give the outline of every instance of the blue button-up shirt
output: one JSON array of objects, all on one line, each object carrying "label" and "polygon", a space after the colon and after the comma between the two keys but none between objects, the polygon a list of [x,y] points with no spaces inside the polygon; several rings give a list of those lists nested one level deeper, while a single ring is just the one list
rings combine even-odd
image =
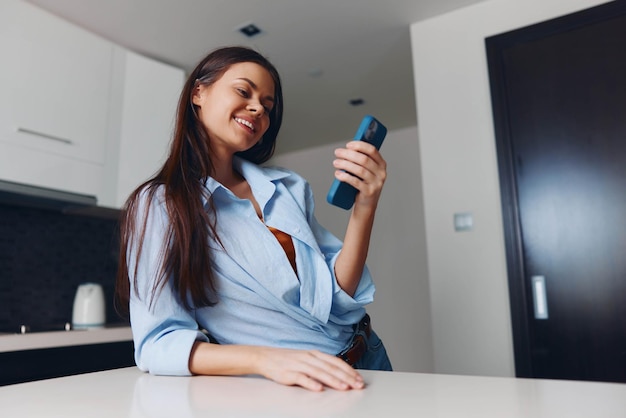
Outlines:
[{"label": "blue button-up shirt", "polygon": [[[162,245],[168,220],[163,194],[158,192],[152,202],[142,201],[138,213],[141,217],[146,204],[150,205],[145,241],[137,270],[138,294],[131,290],[130,310],[136,362],[140,369],[158,374],[189,375],[188,360],[193,343],[197,340],[207,341],[206,336],[197,329],[204,328],[221,344],[242,344],[318,350],[334,355],[343,349],[352,334],[352,324],[358,322],[365,313],[364,306],[373,300],[374,288],[369,272],[366,267],[355,295],[351,297],[339,287],[334,274],[334,264],[342,246],[342,242],[318,224],[313,214],[314,202],[310,186],[302,177],[286,169],[265,168],[235,157],[235,168],[248,182],[263,214],[262,221],[249,200],[240,198],[210,177],[205,186],[212,196],[217,218],[217,230],[222,246],[210,237],[217,288],[218,303],[214,306],[188,311],[182,306],[170,280],[151,305],[150,294],[161,265]],[[282,248],[267,226],[272,226],[292,236],[296,253],[297,275]],[[128,256],[131,276],[137,259],[137,255],[131,246]]]}]

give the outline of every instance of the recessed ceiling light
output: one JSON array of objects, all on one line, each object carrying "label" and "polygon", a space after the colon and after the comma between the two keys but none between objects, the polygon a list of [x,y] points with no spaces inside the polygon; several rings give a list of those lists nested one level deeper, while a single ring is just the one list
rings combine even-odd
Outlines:
[{"label": "recessed ceiling light", "polygon": [[310,68],[307,73],[308,73],[309,76],[315,78],[321,77],[323,75],[323,71],[321,68],[317,67],[312,67],[314,68]]},{"label": "recessed ceiling light", "polygon": [[250,38],[257,36],[262,33],[262,31],[256,24],[252,23],[248,23],[238,28],[238,31],[247,37]]},{"label": "recessed ceiling light", "polygon": [[364,104],[366,102],[361,98],[354,98],[356,99],[351,99],[349,102],[350,105],[355,106],[359,106]]}]

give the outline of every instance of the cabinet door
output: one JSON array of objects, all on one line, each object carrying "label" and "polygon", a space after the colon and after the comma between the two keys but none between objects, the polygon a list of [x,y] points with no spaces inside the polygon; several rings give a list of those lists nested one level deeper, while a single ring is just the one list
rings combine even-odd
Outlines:
[{"label": "cabinet door", "polygon": [[116,151],[117,161],[117,169],[115,175],[107,175],[105,180],[116,179],[110,202],[107,198],[101,199],[103,204],[120,207],[133,190],[157,171],[165,160],[173,130],[176,110],[180,93],[185,80],[185,74],[183,70],[145,57],[132,52],[116,49],[116,61],[122,69],[123,87],[118,99],[121,105],[117,107],[113,101],[111,106],[122,110],[119,125],[119,143]]},{"label": "cabinet door", "polygon": [[0,49],[3,55],[3,62],[0,70],[0,140],[24,147],[103,165],[107,123],[111,72],[112,44],[27,3],[11,0],[4,0],[0,6]]}]

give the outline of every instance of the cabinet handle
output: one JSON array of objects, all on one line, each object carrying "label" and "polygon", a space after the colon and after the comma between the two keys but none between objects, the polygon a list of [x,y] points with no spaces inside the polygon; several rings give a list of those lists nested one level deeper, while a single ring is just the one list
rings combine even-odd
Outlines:
[{"label": "cabinet handle", "polygon": [[548,310],[546,290],[545,281],[545,277],[537,275],[538,276],[532,276],[532,287],[534,307],[534,311],[535,319],[548,319]]},{"label": "cabinet handle", "polygon": [[68,139],[59,137],[36,131],[25,128],[18,127],[17,132],[29,134],[41,137],[69,145],[73,145],[73,141]]}]

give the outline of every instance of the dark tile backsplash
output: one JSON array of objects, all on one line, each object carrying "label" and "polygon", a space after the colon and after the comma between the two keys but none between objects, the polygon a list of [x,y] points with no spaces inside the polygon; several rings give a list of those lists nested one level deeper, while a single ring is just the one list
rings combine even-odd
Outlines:
[{"label": "dark tile backsplash", "polygon": [[29,325],[33,330],[53,326],[60,326],[71,321],[73,302],[77,286],[85,282],[95,282],[103,286],[107,303],[107,323],[126,322],[115,313],[113,305],[114,284],[117,267],[117,220],[64,214],[60,212],[0,204],[0,331],[17,331],[21,325]]}]

